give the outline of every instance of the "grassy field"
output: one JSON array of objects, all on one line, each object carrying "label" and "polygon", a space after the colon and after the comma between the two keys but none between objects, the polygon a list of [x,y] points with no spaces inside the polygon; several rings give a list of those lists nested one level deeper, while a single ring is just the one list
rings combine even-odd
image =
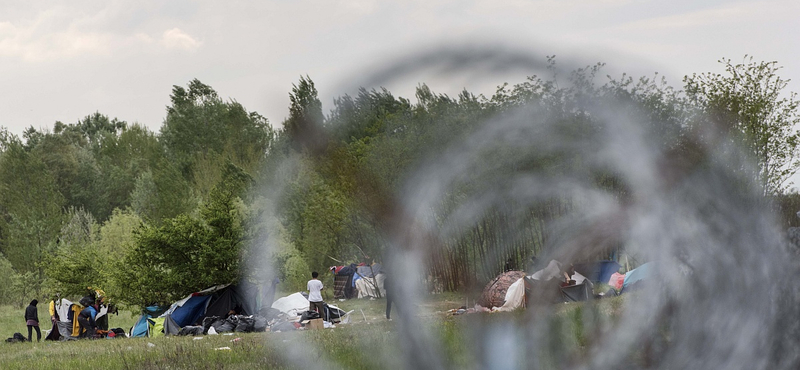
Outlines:
[{"label": "grassy field", "polygon": [[[61,342],[21,343],[0,343],[0,363],[3,369],[61,369],[65,368],[142,369],[251,369],[255,368],[286,369],[317,367],[321,364],[350,369],[400,368],[404,360],[397,334],[397,325],[403,325],[401,320],[388,321],[384,318],[385,300],[355,300],[330,302],[347,311],[353,310],[350,324],[340,324],[334,329],[277,333],[273,332],[193,337],[131,338]],[[522,312],[499,314],[448,315],[445,311],[465,305],[462,295],[445,294],[430,297],[418,311],[426,313],[421,322],[437,336],[442,346],[436,350],[448,361],[448,367],[479,368],[475,345],[467,339],[476,329],[493,321],[507,321],[519,323],[524,317]],[[580,324],[582,304],[560,306],[557,320],[562,322],[564,341],[560,346],[577,352],[586,340]],[[22,310],[9,307],[0,307],[0,321],[5,338],[18,331],[26,335]],[[111,318],[111,326],[129,328],[136,318],[127,312]],[[598,305],[605,316],[613,316],[621,301],[610,300]],[[39,318],[49,317],[44,306]]]}]

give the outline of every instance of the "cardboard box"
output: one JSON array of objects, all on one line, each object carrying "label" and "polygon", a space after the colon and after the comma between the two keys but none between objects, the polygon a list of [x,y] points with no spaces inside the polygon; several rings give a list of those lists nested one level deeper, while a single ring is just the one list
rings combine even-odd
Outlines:
[{"label": "cardboard box", "polygon": [[318,329],[323,329],[324,327],[323,320],[324,319],[320,318],[319,319],[315,319],[309,320],[309,323],[305,327],[311,330]]}]

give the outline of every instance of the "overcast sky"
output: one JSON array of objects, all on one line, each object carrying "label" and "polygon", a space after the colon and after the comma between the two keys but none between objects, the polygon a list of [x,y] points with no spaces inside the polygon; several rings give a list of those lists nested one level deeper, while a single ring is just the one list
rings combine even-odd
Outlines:
[{"label": "overcast sky", "polygon": [[[455,46],[483,50],[499,45],[540,59],[553,54],[566,65],[607,62],[606,73],[663,74],[673,86],[680,86],[684,74],[723,70],[716,60],[725,57],[740,61],[745,53],[759,60],[777,60],[784,68],[780,75],[794,80],[789,89],[800,92],[800,0],[755,1],[537,0],[490,0],[456,1],[423,0],[383,1],[361,0],[166,1],[160,0],[116,1],[0,1],[0,125],[19,135],[25,127],[51,128],[56,120],[71,124],[95,111],[130,122],[139,122],[156,131],[162,124],[173,84],[185,86],[194,77],[211,86],[223,97],[235,100],[267,117],[274,126],[279,126],[288,114],[288,94],[301,75],[309,75],[315,82],[326,112],[331,108],[333,98],[347,92],[370,72],[417,54]],[[393,94],[410,97],[418,83],[427,82],[435,92],[454,94],[464,88],[490,96],[498,84],[522,82],[523,77],[537,72],[516,70],[494,75],[480,73],[443,77],[440,71],[427,71],[400,76],[384,84]]]}]

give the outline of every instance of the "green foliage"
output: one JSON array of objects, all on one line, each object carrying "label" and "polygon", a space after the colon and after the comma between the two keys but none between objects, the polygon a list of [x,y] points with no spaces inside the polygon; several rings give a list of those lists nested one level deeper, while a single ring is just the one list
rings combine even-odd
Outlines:
[{"label": "green foliage", "polygon": [[196,198],[192,197],[192,190],[189,184],[181,175],[179,169],[171,162],[164,158],[156,164],[153,169],[142,172],[136,179],[131,195],[131,205],[140,217],[154,223],[158,224],[162,219],[174,217],[182,213],[190,212],[197,204]]},{"label": "green foliage", "polygon": [[9,261],[4,257],[0,255],[0,276],[3,276],[5,281],[0,287],[0,302],[4,302],[7,304],[12,304],[16,307],[21,307],[29,302],[30,297],[35,296],[30,290],[30,286],[25,283],[36,278],[32,272],[22,273],[17,272]]},{"label": "green foliage", "polygon": [[0,227],[3,231],[0,243],[0,250],[19,273],[35,272],[36,278],[26,282],[33,290],[38,292],[43,273],[39,262],[54,248],[62,220],[61,208],[65,200],[60,194],[55,180],[40,157],[34,152],[30,151],[16,138],[10,138],[10,141],[4,144],[6,148],[0,159],[0,210],[4,211],[0,217]]},{"label": "green foliage", "polygon": [[739,145],[743,146],[756,163],[758,171],[757,179],[766,194],[777,194],[783,192],[788,186],[787,181],[800,167],[798,156],[798,146],[800,138],[796,127],[800,122],[800,115],[795,93],[788,93],[784,91],[788,83],[776,73],[782,68],[775,62],[754,62],[752,57],[745,57],[744,63],[734,64],[729,58],[720,60],[726,71],[725,75],[712,73],[694,74],[684,79],[686,92],[689,98],[703,110],[703,117],[710,117],[715,128],[733,137]]},{"label": "green foliage", "polygon": [[[167,116],[161,129],[160,140],[164,145],[170,158],[174,162],[186,181],[202,180],[212,173],[213,184],[219,181],[219,172],[214,166],[210,167],[199,166],[200,163],[222,165],[228,160],[249,172],[257,170],[274,140],[274,132],[266,119],[257,113],[248,111],[240,104],[234,101],[224,102],[213,88],[196,79],[189,82],[188,89],[174,85],[171,97],[172,105],[167,108]],[[197,194],[204,198],[210,188]],[[214,158],[221,157],[223,162]]]},{"label": "green foliage", "polygon": [[313,82],[308,76],[304,77],[301,76],[299,83],[293,86],[290,96],[290,116],[283,124],[283,131],[286,135],[292,146],[296,151],[308,150],[312,153],[317,153],[324,149],[325,144],[322,131],[323,119],[324,119],[318,94]]},{"label": "green foliage", "polygon": [[239,197],[251,180],[242,170],[232,164],[228,164],[222,181],[212,190],[208,200],[200,209],[200,219],[188,214],[181,214],[173,218],[165,219],[160,226],[144,225],[135,232],[135,245],[125,258],[127,270],[123,274],[128,277],[119,279],[121,299],[128,303],[142,306],[154,303],[167,304],[189,293],[219,284],[233,283],[241,277],[239,268],[246,239],[243,227],[245,214],[245,208]]}]

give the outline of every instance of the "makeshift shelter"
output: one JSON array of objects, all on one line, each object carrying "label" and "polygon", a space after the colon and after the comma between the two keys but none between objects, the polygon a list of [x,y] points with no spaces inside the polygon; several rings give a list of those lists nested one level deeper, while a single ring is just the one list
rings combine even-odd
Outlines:
[{"label": "makeshift shelter", "polygon": [[161,315],[161,317],[169,317],[180,327],[191,325],[195,323],[206,315],[207,308],[212,298],[210,295],[202,296],[195,296],[193,295],[184,300],[180,306],[174,309],[170,308],[167,312]]},{"label": "makeshift shelter", "polygon": [[151,331],[151,337],[158,337],[166,335],[177,335],[182,328],[172,319],[171,315],[167,315],[151,319],[153,323]]},{"label": "makeshift shelter", "polygon": [[[297,292],[285,297],[280,298],[273,303],[272,308],[276,309],[290,317],[297,317],[309,310],[309,300],[301,293]],[[321,317],[326,321],[335,322],[344,317],[348,313],[335,306],[324,303]]]},{"label": "makeshift shelter", "polygon": [[492,311],[511,311],[516,309],[522,307],[524,302],[525,296],[525,286],[524,281],[525,277],[519,279],[515,282],[507,289],[503,305],[500,307],[496,307],[492,308]]},{"label": "makeshift shelter", "polygon": [[523,271],[508,271],[499,275],[486,285],[477,303],[482,306],[491,308],[492,307],[500,307],[504,305],[506,293],[511,285],[526,275]]},{"label": "makeshift shelter", "polygon": [[651,274],[651,263],[646,263],[626,273],[623,283],[623,291],[629,290],[633,288],[634,284],[639,284],[644,281],[650,278]]},{"label": "makeshift shelter", "polygon": [[359,279],[355,281],[355,286],[357,293],[357,298],[365,298],[372,297],[377,298],[386,296],[386,293],[384,283],[386,276],[382,272],[373,277],[371,276],[363,276]]},{"label": "makeshift shelter", "polygon": [[152,319],[157,316],[164,312],[166,308],[156,305],[145,307],[142,313],[137,321],[131,329],[130,336],[133,337],[141,337],[148,336],[152,327],[155,323]]},{"label": "makeshift shelter", "polygon": [[525,300],[526,306],[533,304],[548,304],[579,301],[585,301],[593,298],[591,280],[576,270],[576,272],[569,278],[576,283],[570,285],[566,285],[566,279],[561,268],[562,264],[552,259],[545,268],[536,272],[524,280],[525,288]]},{"label": "makeshift shelter", "polygon": [[348,266],[344,266],[340,268],[336,267],[334,269],[335,273],[334,280],[334,299],[347,299],[355,297],[357,292],[355,288],[354,277],[358,268],[356,264],[352,264]]},{"label": "makeshift shelter", "polygon": [[257,286],[245,283],[227,286],[213,293],[213,299],[209,304],[206,310],[205,316],[224,316],[233,310],[236,314],[245,315],[252,315],[257,313],[260,309],[257,299],[259,296]]},{"label": "makeshift shelter", "polygon": [[274,302],[271,307],[280,311],[281,312],[291,316],[297,316],[301,313],[309,309],[309,302],[307,298],[298,292],[285,297],[280,298]]},{"label": "makeshift shelter", "polygon": [[605,282],[609,281],[610,277],[620,269],[621,265],[615,261],[611,260],[602,260],[604,261],[599,261],[587,263],[580,263],[574,264],[575,271],[578,272],[593,282]]},{"label": "makeshift shelter", "polygon": [[581,284],[565,286],[560,287],[561,298],[563,302],[570,302],[587,301],[593,298],[591,283],[588,280]]}]

